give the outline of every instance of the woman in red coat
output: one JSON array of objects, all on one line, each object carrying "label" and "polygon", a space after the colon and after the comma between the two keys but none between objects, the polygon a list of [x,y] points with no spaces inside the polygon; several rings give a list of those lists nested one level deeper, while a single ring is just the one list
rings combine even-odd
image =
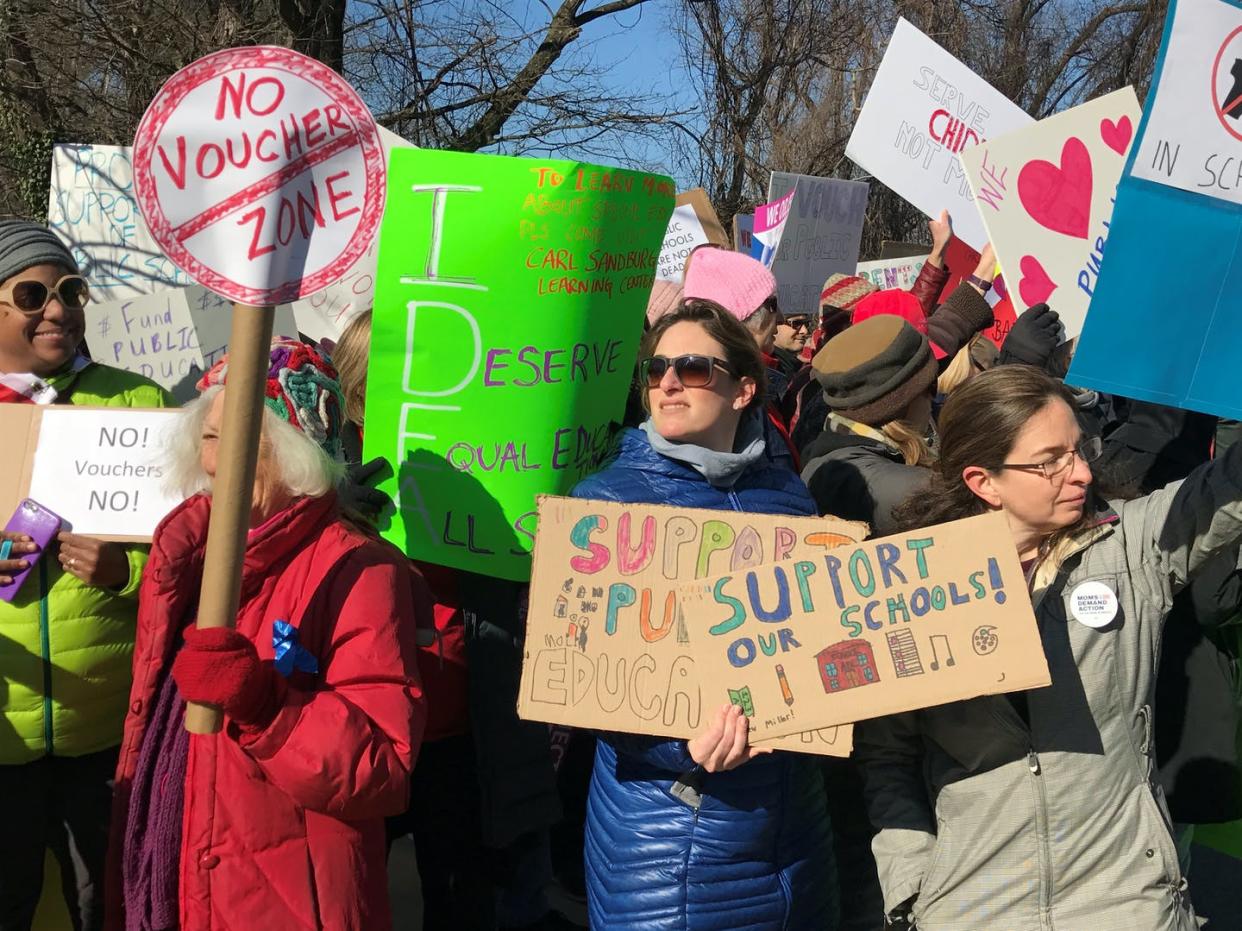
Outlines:
[{"label": "woman in red coat", "polygon": [[[332,488],[340,475],[341,398],[335,372],[317,352],[303,344],[278,340],[271,355],[262,440],[236,629],[198,630],[193,625],[199,595],[227,363],[216,366],[199,384],[205,394],[185,410],[171,477],[193,495],[158,527],[141,589],[133,686],[118,768],[108,900],[112,927],[129,929],[384,929],[390,927],[385,868],[384,818],[406,808],[408,781],[422,733],[426,713],[416,667],[416,615],[431,608],[427,593],[400,553],[342,520]],[[216,735],[189,736],[182,725],[187,700],[216,704],[224,708],[224,729]]]}]

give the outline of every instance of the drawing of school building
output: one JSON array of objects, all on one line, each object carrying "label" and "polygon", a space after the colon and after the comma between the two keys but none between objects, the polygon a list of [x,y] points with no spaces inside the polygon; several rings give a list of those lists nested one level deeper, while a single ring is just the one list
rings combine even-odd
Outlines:
[{"label": "drawing of school building", "polygon": [[825,691],[831,693],[879,682],[879,676],[871,644],[862,640],[846,640],[829,646],[820,651],[816,657],[821,678]]}]

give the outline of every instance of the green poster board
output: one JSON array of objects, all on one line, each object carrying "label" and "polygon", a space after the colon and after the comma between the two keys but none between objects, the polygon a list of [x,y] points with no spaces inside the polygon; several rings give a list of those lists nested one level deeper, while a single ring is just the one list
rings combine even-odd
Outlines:
[{"label": "green poster board", "polygon": [[380,524],[385,536],[413,558],[511,580],[528,580],[536,519],[535,495],[567,493],[579,479],[595,470],[608,450],[611,423],[622,415],[656,263],[674,201],[674,184],[666,177],[570,162],[411,149],[390,153],[387,205],[381,229],[366,407],[365,458],[386,457],[396,474],[380,487],[392,495],[397,511]]}]

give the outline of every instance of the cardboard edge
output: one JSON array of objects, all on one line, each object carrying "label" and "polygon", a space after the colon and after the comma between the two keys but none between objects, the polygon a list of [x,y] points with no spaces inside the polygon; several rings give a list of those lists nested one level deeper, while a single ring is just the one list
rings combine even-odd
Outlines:
[{"label": "cardboard edge", "polygon": [[679,207],[688,205],[692,207],[709,241],[716,245],[730,248],[730,241],[712,205],[705,189],[701,188],[695,188],[678,194],[675,200],[675,206]]}]

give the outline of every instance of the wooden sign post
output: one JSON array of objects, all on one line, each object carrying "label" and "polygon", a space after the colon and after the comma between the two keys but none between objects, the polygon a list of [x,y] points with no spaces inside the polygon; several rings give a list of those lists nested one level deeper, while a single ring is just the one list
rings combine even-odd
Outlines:
[{"label": "wooden sign post", "polygon": [[[263,414],[275,306],[255,307],[235,303],[232,314],[228,377],[221,431],[219,460],[213,484],[213,495],[197,621],[198,628],[232,627],[239,606],[242,564],[249,525]],[[207,734],[219,732],[222,722],[220,708],[189,702],[186,711],[185,726],[190,733]]]},{"label": "wooden sign post", "polygon": [[[341,280],[373,243],[384,206],[385,168],[377,127],[357,93],[336,73],[318,61],[283,48],[264,46],[230,49],[205,56],[173,75],[148,107],[136,135],[133,152],[134,190],[142,215],[159,247],[198,284],[234,301],[224,410],[197,623],[202,629],[233,625],[236,616],[258,456],[275,305],[307,297]],[[219,708],[187,707],[186,727],[193,734],[213,734],[222,725]]]}]

